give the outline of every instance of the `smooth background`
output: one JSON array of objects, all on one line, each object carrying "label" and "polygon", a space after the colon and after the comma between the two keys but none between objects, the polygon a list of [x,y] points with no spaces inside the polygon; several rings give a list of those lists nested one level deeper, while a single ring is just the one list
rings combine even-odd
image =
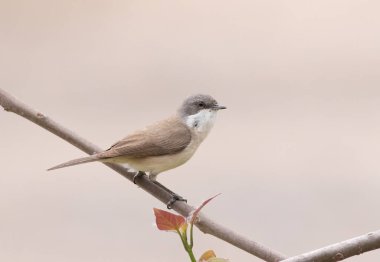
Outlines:
[{"label": "smooth background", "polygon": [[[294,255],[369,232],[380,228],[380,87],[380,5],[378,1],[350,0],[330,1],[262,1],[188,0],[90,1],[64,0],[4,1],[0,5],[0,87],[95,143],[105,148],[128,133],[173,113],[187,95],[200,92],[210,94],[229,109],[219,113],[215,127],[193,159],[183,166],[158,177],[160,181],[185,197],[194,205],[217,193],[223,193],[205,208],[207,214],[227,226],[288,255]],[[117,174],[97,163],[48,172],[46,168],[85,154],[33,124],[13,114],[0,111],[0,261],[47,261],[64,262],[145,261],[160,262],[188,260],[176,235],[157,231],[153,226],[153,207],[164,208],[162,204]],[[195,251],[198,256],[205,250],[211,248],[220,256],[236,261],[260,261],[242,251],[197,231],[195,238]],[[349,260],[357,262],[379,261],[380,250]]]}]

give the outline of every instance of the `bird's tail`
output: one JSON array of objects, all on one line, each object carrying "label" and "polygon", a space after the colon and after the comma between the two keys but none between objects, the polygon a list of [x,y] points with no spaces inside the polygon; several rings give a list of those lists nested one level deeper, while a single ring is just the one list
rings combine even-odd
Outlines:
[{"label": "bird's tail", "polygon": [[46,170],[49,170],[47,171],[63,168],[65,167],[77,165],[85,163],[97,161],[101,160],[102,159],[98,157],[100,156],[95,155],[91,155],[91,156],[80,158],[68,161],[50,168]]}]

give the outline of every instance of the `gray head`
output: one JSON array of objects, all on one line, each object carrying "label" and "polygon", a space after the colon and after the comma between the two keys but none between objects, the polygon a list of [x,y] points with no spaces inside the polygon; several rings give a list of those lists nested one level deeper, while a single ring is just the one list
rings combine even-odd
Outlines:
[{"label": "gray head", "polygon": [[198,94],[189,97],[185,100],[179,110],[181,117],[185,117],[196,114],[200,111],[205,109],[214,110],[216,111],[222,109],[226,109],[226,107],[218,105],[217,101],[212,97],[210,95]]}]

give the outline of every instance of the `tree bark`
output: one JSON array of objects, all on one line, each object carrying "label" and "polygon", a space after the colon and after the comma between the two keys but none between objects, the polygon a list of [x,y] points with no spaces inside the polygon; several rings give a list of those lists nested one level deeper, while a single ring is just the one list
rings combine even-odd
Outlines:
[{"label": "tree bark", "polygon": [[376,249],[380,248],[380,230],[368,233],[364,235],[347,240],[318,249],[313,251],[289,258],[282,261],[283,262],[307,262],[311,261],[315,262],[319,262],[340,261],[353,256],[358,255]]}]

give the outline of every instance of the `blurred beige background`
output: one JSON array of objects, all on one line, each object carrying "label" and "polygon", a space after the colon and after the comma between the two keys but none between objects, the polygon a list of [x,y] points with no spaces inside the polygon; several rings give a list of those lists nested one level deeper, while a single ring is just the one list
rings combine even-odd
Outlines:
[{"label": "blurred beige background", "polygon": [[[159,176],[160,181],[188,199],[190,204],[196,204],[217,193],[223,193],[206,207],[206,212],[221,223],[285,254],[294,255],[380,228],[380,109],[380,3],[374,0],[298,1],[153,0],[65,1],[9,1],[1,0],[0,8],[0,87],[95,143],[105,148],[128,133],[172,113],[186,96],[200,92],[210,94],[229,109],[220,113],[214,129],[191,161],[181,167]],[[0,211],[0,261],[49,261],[64,262],[145,261],[150,262],[189,261],[176,235],[160,232],[153,227],[153,207],[164,208],[162,204],[123,178],[100,164],[88,164],[47,173],[45,169],[62,162],[85,154],[33,124],[13,114],[0,111]],[[259,260],[215,238],[196,231],[195,250],[198,256],[206,249],[213,248],[219,256],[242,262]],[[355,262],[379,261],[380,250],[350,259]]]}]

